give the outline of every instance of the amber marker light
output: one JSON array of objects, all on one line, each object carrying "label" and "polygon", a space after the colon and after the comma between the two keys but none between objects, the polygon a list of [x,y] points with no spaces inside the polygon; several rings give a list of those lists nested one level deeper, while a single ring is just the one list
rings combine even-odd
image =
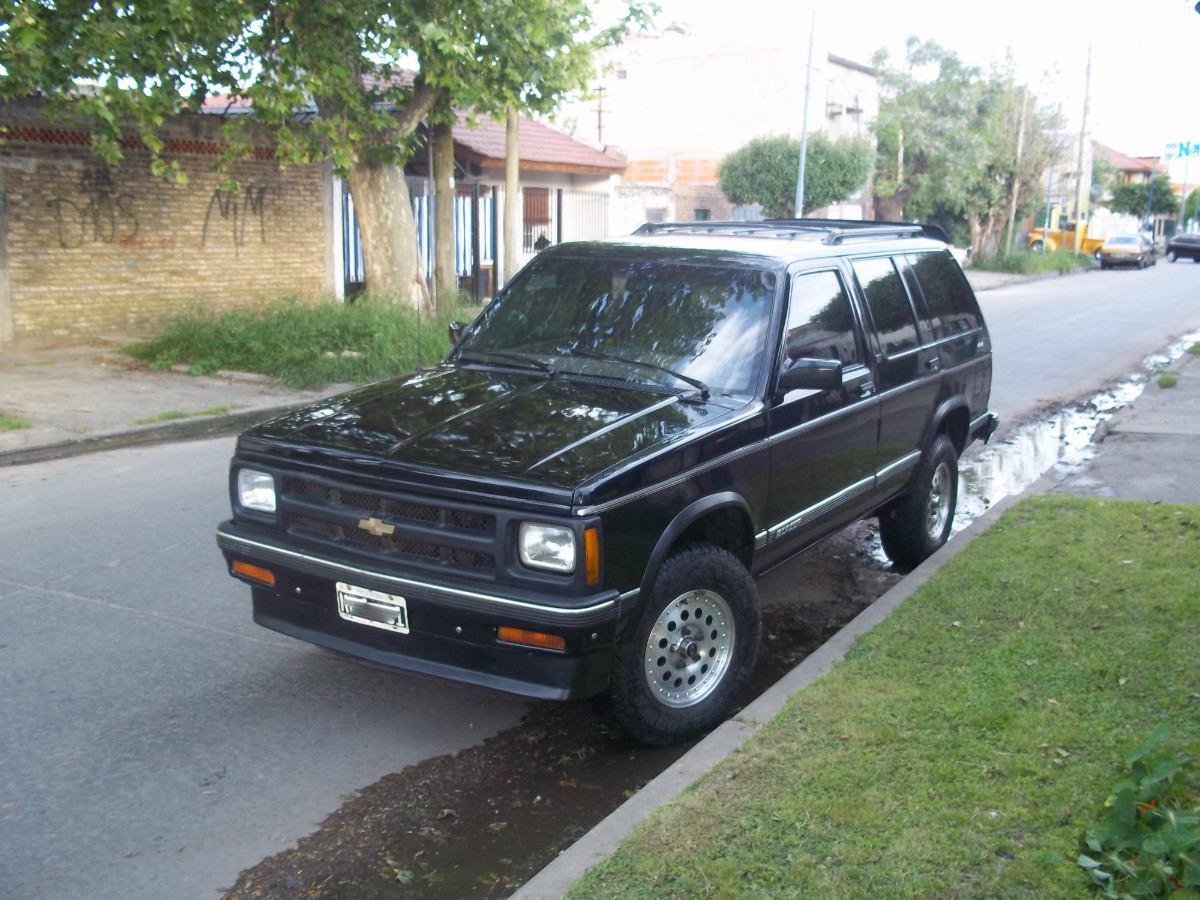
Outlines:
[{"label": "amber marker light", "polygon": [[232,563],[232,571],[236,574],[241,575],[269,586],[274,587],[275,583],[275,576],[270,570],[235,559]]},{"label": "amber marker light", "polygon": [[588,527],[584,532],[585,567],[586,583],[593,586],[600,581],[600,554],[599,529],[595,527]]},{"label": "amber marker light", "polygon": [[560,636],[537,632],[505,626],[500,626],[497,631],[499,640],[508,643],[561,652],[565,651],[566,647],[565,639]]}]

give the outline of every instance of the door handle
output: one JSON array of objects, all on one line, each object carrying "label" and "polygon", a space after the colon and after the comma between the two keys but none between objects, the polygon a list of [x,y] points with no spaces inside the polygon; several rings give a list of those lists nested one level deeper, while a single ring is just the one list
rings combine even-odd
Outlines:
[{"label": "door handle", "polygon": [[871,396],[875,393],[875,387],[873,382],[865,382],[858,386],[858,396],[864,399]]},{"label": "door handle", "polygon": [[934,356],[925,361],[925,366],[928,370],[937,371],[941,369],[941,361],[939,356]]}]

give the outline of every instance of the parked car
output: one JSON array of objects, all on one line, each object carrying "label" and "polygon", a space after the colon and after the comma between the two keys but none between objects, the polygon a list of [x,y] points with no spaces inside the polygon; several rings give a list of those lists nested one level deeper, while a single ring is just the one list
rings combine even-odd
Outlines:
[{"label": "parked car", "polygon": [[1135,234],[1126,234],[1109,237],[1100,248],[1100,263],[1102,270],[1121,265],[1132,265],[1143,269],[1156,263],[1156,250],[1154,244],[1141,235]]},{"label": "parked car", "polygon": [[765,222],[646,225],[630,238],[550,246],[527,265],[470,326],[453,325],[456,345],[438,366],[360,389],[269,421],[240,435],[229,475],[233,514],[216,536],[232,575],[251,586],[254,620],[267,628],[384,665],[545,699],[603,696],[629,735],[651,744],[678,741],[710,729],[728,716],[749,681],[759,648],[761,623],[755,578],[862,516],[878,516],[884,549],[899,566],[913,567],[948,540],[956,506],[959,456],[972,441],[989,439],[998,421],[988,408],[992,369],[990,340],[980,309],[940,230],[926,225],[779,219]]},{"label": "parked car", "polygon": [[1167,260],[1172,263],[1181,258],[1189,258],[1196,262],[1200,262],[1200,234],[1192,233],[1174,235],[1167,244],[1166,255]]}]

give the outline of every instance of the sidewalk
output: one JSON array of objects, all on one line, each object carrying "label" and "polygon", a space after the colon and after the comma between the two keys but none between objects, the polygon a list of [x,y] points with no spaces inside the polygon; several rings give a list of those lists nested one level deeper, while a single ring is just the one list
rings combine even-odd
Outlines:
[{"label": "sidewalk", "polygon": [[280,387],[271,379],[246,373],[224,373],[214,377],[190,376],[183,372],[146,370],[118,352],[124,341],[99,339],[89,342],[22,342],[0,348],[0,412],[28,424],[25,428],[0,431],[0,466],[137,443],[235,431],[289,408],[346,389],[347,385],[332,386],[322,391],[293,391]]},{"label": "sidewalk", "polygon": [[[822,676],[844,656],[857,639],[885,619],[971,541],[989,528],[1017,498],[1011,497],[1000,502],[909,575],[732,720],[726,722],[575,843],[512,896],[520,900],[561,897],[587,870],[609,857],[641,821],[662,806],[673,801],[712,768],[734,752],[781,710],[789,698]],[[1200,356],[1186,355],[1169,369],[1178,375],[1178,385],[1164,389],[1152,380],[1134,403],[1121,410],[1103,425],[1095,456],[1084,469],[1057,480],[1049,473],[1026,493],[1060,492],[1075,495],[1180,503],[1200,503],[1200,479],[1196,475],[1196,439],[1200,432]]]}]

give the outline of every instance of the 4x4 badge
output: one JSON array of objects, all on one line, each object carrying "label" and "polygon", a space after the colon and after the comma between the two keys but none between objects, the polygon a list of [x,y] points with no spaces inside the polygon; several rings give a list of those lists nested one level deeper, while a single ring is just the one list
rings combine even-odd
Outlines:
[{"label": "4x4 badge", "polygon": [[358,527],[377,537],[394,534],[395,526],[384,522],[376,518],[372,517],[365,519],[359,520]]}]

